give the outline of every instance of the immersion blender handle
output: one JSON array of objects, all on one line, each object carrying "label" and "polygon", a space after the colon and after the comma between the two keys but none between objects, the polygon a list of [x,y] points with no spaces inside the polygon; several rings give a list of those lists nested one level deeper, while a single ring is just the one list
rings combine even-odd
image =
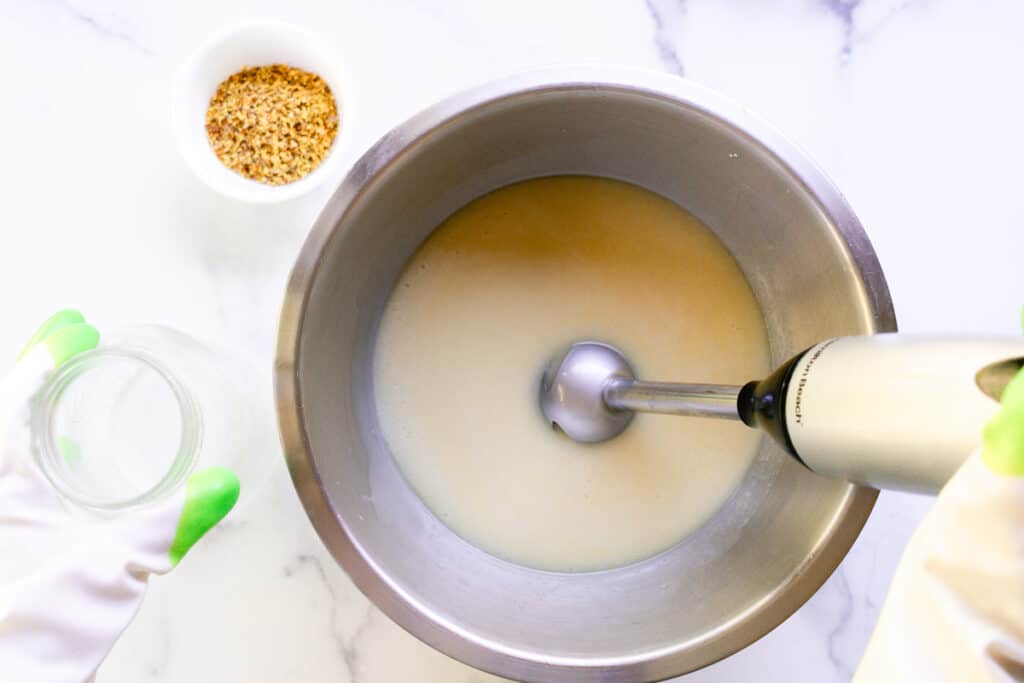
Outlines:
[{"label": "immersion blender handle", "polygon": [[764,429],[807,467],[824,475],[874,487],[924,493],[937,493],[981,441],[983,425],[996,413],[1002,389],[1024,363],[1024,337],[971,338],[882,334],[825,340],[792,359],[763,381],[746,384],[738,395],[738,413],[746,424]]}]

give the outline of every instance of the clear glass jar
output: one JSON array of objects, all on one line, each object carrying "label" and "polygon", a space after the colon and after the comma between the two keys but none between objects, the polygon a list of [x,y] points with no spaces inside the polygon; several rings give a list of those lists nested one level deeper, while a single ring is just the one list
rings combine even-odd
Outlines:
[{"label": "clear glass jar", "polygon": [[139,325],[106,336],[98,348],[76,356],[57,369],[37,395],[32,414],[34,456],[43,473],[67,503],[95,512],[112,514],[152,502],[181,487],[192,471],[214,465],[229,467],[238,475],[243,490],[239,505],[244,504],[246,492],[263,482],[269,467],[267,442],[277,444],[269,377],[234,355],[217,349],[171,328]]}]

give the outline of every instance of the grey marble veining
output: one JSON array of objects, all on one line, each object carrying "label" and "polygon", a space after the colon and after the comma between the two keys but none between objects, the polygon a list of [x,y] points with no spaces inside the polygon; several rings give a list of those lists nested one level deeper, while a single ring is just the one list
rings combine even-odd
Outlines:
[{"label": "grey marble veining", "polygon": [[685,0],[644,0],[654,26],[654,44],[657,49],[658,56],[665,70],[680,76],[685,76],[685,69],[675,48],[673,37],[680,18],[685,10]]}]

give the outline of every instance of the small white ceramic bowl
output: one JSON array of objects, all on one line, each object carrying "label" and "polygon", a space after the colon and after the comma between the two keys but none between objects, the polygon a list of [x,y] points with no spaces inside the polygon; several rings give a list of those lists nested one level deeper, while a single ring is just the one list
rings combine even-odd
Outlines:
[{"label": "small white ceramic bowl", "polygon": [[[351,83],[348,79],[340,55],[327,47],[311,32],[296,26],[276,21],[262,20],[235,27],[213,36],[183,65],[173,86],[172,109],[172,125],[178,147],[186,162],[201,180],[223,195],[251,203],[269,203],[285,201],[307,193],[326,180],[338,175],[339,166],[344,163],[351,136]],[[205,128],[205,113],[218,86],[231,75],[246,67],[284,64],[319,75],[329,86],[338,106],[339,126],[337,135],[327,156],[317,168],[300,180],[284,185],[269,185],[245,178],[226,167],[217,157],[210,146]]]}]

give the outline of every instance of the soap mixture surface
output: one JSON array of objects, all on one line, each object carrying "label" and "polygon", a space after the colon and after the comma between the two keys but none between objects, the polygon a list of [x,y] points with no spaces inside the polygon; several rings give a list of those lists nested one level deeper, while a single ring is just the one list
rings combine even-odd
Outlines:
[{"label": "soap mixture surface", "polygon": [[732,493],[754,456],[760,435],[737,422],[638,414],[623,435],[602,444],[578,444],[552,429],[539,409],[538,394],[542,369],[554,355],[574,341],[598,340],[622,349],[640,379],[737,384],[766,375],[769,369],[768,344],[759,308],[736,262],[707,228],[677,205],[651,192],[623,182],[581,176],[558,176],[514,184],[475,200],[445,221],[419,249],[400,278],[384,313],[375,350],[374,385],[381,428],[405,477],[426,503],[451,529],[476,546],[515,563],[556,571],[585,571],[624,565],[665,550],[706,522]]}]

